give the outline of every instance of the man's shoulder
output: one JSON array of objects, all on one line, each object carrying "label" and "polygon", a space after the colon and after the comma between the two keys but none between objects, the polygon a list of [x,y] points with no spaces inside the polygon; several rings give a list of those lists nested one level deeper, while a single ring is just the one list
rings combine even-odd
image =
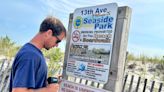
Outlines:
[{"label": "man's shoulder", "polygon": [[19,51],[17,55],[19,56],[30,57],[28,56],[33,57],[40,56],[36,51],[30,50],[26,50],[22,51]]},{"label": "man's shoulder", "polygon": [[16,58],[27,59],[35,59],[36,57],[36,59],[42,56],[37,52],[37,51],[29,49],[22,49],[17,53]]},{"label": "man's shoulder", "polygon": [[39,50],[30,44],[29,43],[25,44],[20,50],[19,49],[18,56],[19,54],[22,55],[29,56],[27,55],[32,56],[39,56],[41,53],[38,51]]},{"label": "man's shoulder", "polygon": [[44,58],[42,54],[36,49],[33,47],[29,45],[29,46],[25,44],[25,45],[20,49],[15,57],[14,61],[16,62],[21,61],[21,62],[24,61],[22,62],[27,61],[40,61],[44,60]]}]

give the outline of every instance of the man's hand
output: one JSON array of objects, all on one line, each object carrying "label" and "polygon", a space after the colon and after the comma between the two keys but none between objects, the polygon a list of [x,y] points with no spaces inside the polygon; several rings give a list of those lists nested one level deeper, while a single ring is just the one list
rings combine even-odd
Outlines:
[{"label": "man's hand", "polygon": [[58,81],[59,79],[58,83],[60,84],[62,81],[62,75],[57,75]]},{"label": "man's hand", "polygon": [[59,84],[55,83],[55,85],[53,82],[51,85],[50,83],[47,87],[48,91],[46,92],[58,92],[59,88]]}]

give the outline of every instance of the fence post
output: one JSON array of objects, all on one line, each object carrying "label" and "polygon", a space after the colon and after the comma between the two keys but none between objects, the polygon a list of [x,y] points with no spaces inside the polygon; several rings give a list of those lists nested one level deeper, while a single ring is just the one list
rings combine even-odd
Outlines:
[{"label": "fence post", "polygon": [[9,62],[8,61],[4,61],[7,62],[7,67],[4,71],[2,76],[0,86],[0,90],[3,90],[3,88],[5,84],[4,84],[8,71]]},{"label": "fence post", "polygon": [[[2,77],[2,80],[0,84],[0,90],[5,90],[3,89],[7,90],[9,84],[9,80],[8,82],[10,73],[12,62],[8,61],[4,61],[8,63],[7,66],[7,68],[6,68]],[[4,91],[2,92],[6,92],[8,91]],[[8,80],[7,81],[7,82],[4,81]],[[8,77],[8,78],[7,79],[7,77]],[[4,87],[5,87],[5,88],[4,89]],[[6,87],[7,87],[7,88],[6,89]]]},{"label": "fence post", "polygon": [[[0,69],[0,76],[1,76],[3,68],[5,61],[5,59],[3,59],[2,62]],[[0,81],[1,83],[1,79]]]},{"label": "fence post", "polygon": [[131,92],[133,83],[134,75],[132,75],[130,84],[129,88],[129,92]]},{"label": "fence post", "polygon": [[3,92],[8,92],[9,84],[10,80],[10,76],[11,66],[8,70],[8,75],[5,77],[9,76],[8,77],[6,80],[8,81],[6,81],[6,85]]},{"label": "fence post", "polygon": [[144,84],[143,92],[145,92],[147,83],[147,79],[145,79]]},{"label": "fence post", "polygon": [[66,73],[67,62],[69,54],[70,53],[68,53],[70,49],[69,48],[70,40],[68,39],[72,39],[71,38],[70,34],[71,36],[72,24],[73,18],[73,14],[72,12],[69,16],[69,22],[67,36],[68,34],[66,42],[66,46],[65,49],[66,47],[65,52],[64,60],[63,69],[63,74],[62,72],[63,79],[68,80],[68,75]]},{"label": "fence post", "polygon": [[126,82],[128,77],[128,75],[126,75],[125,78],[122,90],[122,92],[124,92],[125,86],[126,86]]},{"label": "fence post", "polygon": [[155,81],[153,81],[151,87],[150,92],[153,92]]},{"label": "fence post", "polygon": [[158,92],[161,92],[163,83],[160,83],[159,90]]},{"label": "fence post", "polygon": [[138,92],[139,87],[140,83],[141,77],[138,77],[138,80],[136,88],[136,92]]},{"label": "fence post", "polygon": [[114,92],[120,92],[122,91],[124,74],[124,69],[125,63],[126,53],[128,38],[129,28],[130,24],[131,12],[132,12],[131,8],[130,8],[126,6],[122,7],[119,7],[118,9],[118,13],[117,17],[115,33],[114,38],[112,53],[111,61],[110,65],[108,81],[104,86],[103,89],[104,89]]}]

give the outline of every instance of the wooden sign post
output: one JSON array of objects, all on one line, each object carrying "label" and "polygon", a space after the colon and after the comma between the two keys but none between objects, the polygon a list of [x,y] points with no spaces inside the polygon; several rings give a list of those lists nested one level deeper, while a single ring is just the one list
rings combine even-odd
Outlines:
[{"label": "wooden sign post", "polygon": [[61,83],[60,92],[87,92],[121,92],[122,86],[123,86],[124,68],[128,38],[129,29],[131,16],[131,10],[128,6],[122,7],[117,7],[117,3],[113,3],[109,4],[101,5],[90,7],[80,8],[76,9],[74,13],[70,14],[69,25],[68,29],[66,47],[65,56],[63,68],[63,82]]}]

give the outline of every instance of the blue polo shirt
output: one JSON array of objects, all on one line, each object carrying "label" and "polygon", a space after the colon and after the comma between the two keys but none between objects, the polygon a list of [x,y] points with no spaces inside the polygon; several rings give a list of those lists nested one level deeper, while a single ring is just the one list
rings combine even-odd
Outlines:
[{"label": "blue polo shirt", "polygon": [[36,89],[44,87],[46,87],[47,79],[47,66],[43,55],[41,51],[33,45],[31,43],[27,43],[21,48],[17,54],[13,63],[11,72],[10,81],[10,87],[9,91],[11,92],[12,88],[25,88]]}]

